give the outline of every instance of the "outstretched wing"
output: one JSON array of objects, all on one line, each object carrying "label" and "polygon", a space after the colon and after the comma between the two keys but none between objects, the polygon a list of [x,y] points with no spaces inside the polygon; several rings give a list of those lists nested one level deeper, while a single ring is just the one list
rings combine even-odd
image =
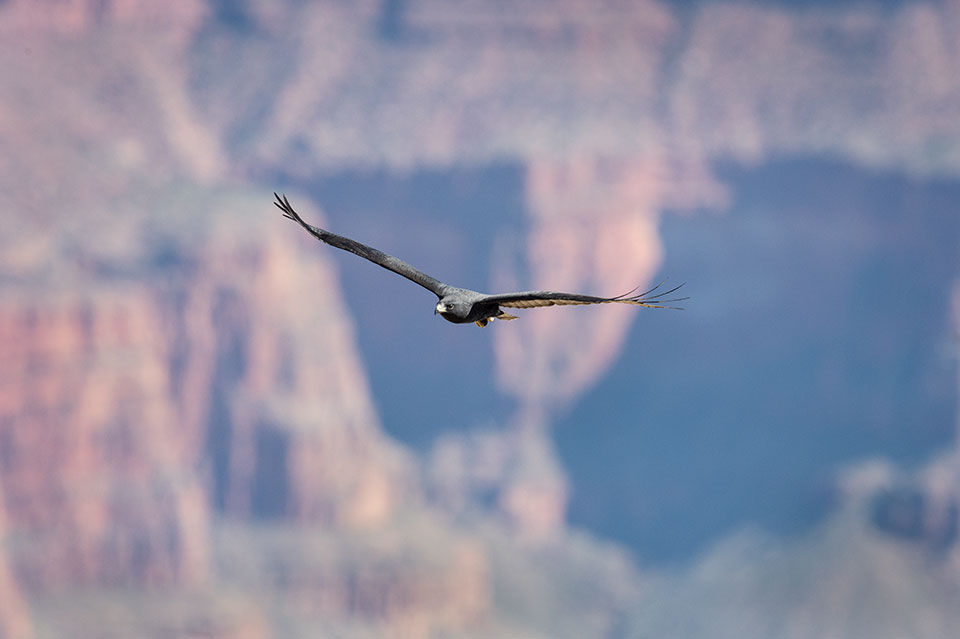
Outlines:
[{"label": "outstretched wing", "polygon": [[633,291],[620,296],[608,298],[548,291],[532,291],[485,296],[482,301],[497,303],[500,307],[515,308],[530,308],[560,305],[583,305],[616,303],[636,305],[651,308],[663,308],[680,309],[680,307],[668,305],[688,299],[688,297],[666,299],[684,285],[681,284],[669,290],[658,292],[662,283],[645,293],[637,294]]},{"label": "outstretched wing", "polygon": [[274,193],[276,200],[275,205],[283,212],[284,216],[298,223],[317,239],[332,246],[348,251],[366,259],[382,267],[405,277],[429,290],[441,298],[450,287],[436,279],[420,271],[404,261],[361,243],[345,237],[334,234],[306,223],[294,210],[285,196],[281,196]]}]

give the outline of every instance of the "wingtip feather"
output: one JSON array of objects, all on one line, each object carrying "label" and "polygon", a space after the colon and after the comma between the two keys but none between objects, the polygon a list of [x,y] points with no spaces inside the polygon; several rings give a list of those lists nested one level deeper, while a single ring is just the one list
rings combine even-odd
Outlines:
[{"label": "wingtip feather", "polygon": [[276,207],[280,209],[285,217],[298,223],[303,224],[302,220],[293,208],[285,194],[279,196],[275,191],[274,193],[276,200],[273,202]]},{"label": "wingtip feather", "polygon": [[621,301],[634,303],[649,308],[661,308],[675,310],[686,310],[682,307],[672,306],[672,304],[690,299],[689,296],[665,299],[670,295],[684,286],[684,282],[666,291],[656,292],[667,280],[663,280],[651,289],[641,294],[629,297],[614,298],[615,301]]}]

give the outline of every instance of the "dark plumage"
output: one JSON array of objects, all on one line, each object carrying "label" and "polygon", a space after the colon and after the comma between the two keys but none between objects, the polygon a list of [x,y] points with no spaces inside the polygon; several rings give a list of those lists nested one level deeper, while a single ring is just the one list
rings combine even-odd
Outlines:
[{"label": "dark plumage", "polygon": [[275,205],[283,212],[284,216],[298,223],[318,240],[340,249],[346,250],[407,278],[437,295],[438,301],[434,311],[449,321],[455,323],[466,323],[473,322],[482,327],[492,319],[509,320],[518,318],[504,312],[502,308],[530,308],[559,305],[581,305],[614,303],[629,304],[651,308],[677,308],[669,305],[689,298],[663,299],[679,289],[683,284],[657,294],[660,284],[645,293],[634,294],[635,290],[620,296],[607,298],[549,291],[531,291],[491,295],[448,285],[426,274],[397,258],[351,239],[334,234],[306,223],[292,207],[286,197],[275,194],[276,200]]}]

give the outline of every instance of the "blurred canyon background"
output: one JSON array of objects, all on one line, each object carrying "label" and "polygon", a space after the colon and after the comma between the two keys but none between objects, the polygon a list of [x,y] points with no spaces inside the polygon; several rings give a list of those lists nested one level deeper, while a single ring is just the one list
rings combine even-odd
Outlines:
[{"label": "blurred canyon background", "polygon": [[[956,638],[960,624],[960,376],[960,0],[856,2],[549,0],[176,0],[1,0],[0,5],[0,619],[0,638],[624,638]],[[484,291],[541,288],[609,295],[686,281],[684,312],[602,306],[530,310],[513,323],[458,327],[433,316],[433,295],[350,254],[321,245],[283,218],[271,203],[274,190],[284,192],[307,220],[399,256],[444,281]]]}]

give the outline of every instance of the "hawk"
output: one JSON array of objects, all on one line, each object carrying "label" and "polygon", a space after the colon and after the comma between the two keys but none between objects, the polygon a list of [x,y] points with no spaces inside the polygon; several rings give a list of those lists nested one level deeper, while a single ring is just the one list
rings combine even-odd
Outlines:
[{"label": "hawk", "polygon": [[435,294],[438,298],[434,312],[450,322],[459,324],[472,323],[484,328],[491,320],[514,320],[518,317],[507,313],[503,309],[521,309],[559,305],[628,304],[650,308],[678,308],[668,305],[688,299],[687,297],[665,299],[679,289],[683,284],[659,293],[661,284],[644,293],[634,294],[636,290],[616,297],[603,297],[547,291],[530,291],[490,295],[446,284],[420,271],[404,261],[356,241],[327,231],[306,223],[292,207],[286,197],[275,194],[276,199],[274,203],[283,213],[285,217],[296,222],[317,239],[336,248],[348,251],[407,278]]}]

